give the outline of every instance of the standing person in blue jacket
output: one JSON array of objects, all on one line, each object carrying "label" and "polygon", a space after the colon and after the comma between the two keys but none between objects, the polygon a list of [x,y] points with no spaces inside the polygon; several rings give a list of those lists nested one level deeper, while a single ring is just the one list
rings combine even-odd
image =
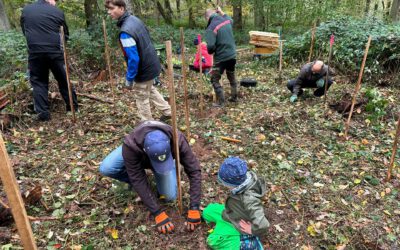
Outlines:
[{"label": "standing person in blue jacket", "polygon": [[146,27],[142,21],[135,16],[128,13],[126,9],[126,4],[124,0],[106,0],[105,5],[111,18],[118,21],[117,25],[120,29],[119,38],[120,44],[127,62],[126,81],[126,86],[134,91],[139,116],[141,120],[153,120],[150,105],[150,100],[162,112],[161,121],[168,121],[171,117],[171,108],[168,103],[153,85],[154,79],[161,73],[161,66],[155,49],[151,41],[150,35]]},{"label": "standing person in blue jacket", "polygon": [[[58,83],[61,95],[65,102],[67,111],[71,110],[69,100],[68,85],[66,75],[63,51],[61,44],[60,33],[60,27],[63,26],[66,39],[68,39],[68,29],[63,12],[55,6],[57,1],[55,0],[39,0],[36,2],[28,5],[23,8],[20,22],[22,31],[25,36],[27,41],[29,57],[28,58],[30,81],[33,88],[34,109],[38,115],[36,120],[43,121],[47,121],[51,119],[49,108],[48,96],[49,80],[49,71],[50,69]],[[76,111],[78,110],[78,105],[76,93],[72,89],[72,94],[73,104]]]}]

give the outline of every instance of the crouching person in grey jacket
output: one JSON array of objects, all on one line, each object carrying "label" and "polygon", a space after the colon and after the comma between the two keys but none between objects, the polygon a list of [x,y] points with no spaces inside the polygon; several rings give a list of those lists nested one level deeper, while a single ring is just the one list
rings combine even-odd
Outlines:
[{"label": "crouching person in grey jacket", "polygon": [[[318,60],[307,64],[303,66],[297,78],[289,81],[287,85],[288,89],[291,91],[292,95],[290,98],[290,102],[296,102],[299,96],[303,95],[303,88],[316,88],[314,95],[318,97],[325,95],[325,88],[326,76],[328,72],[328,67],[322,61]],[[327,89],[329,89],[333,82],[332,78],[328,76],[328,84]],[[331,70],[329,70],[329,76],[333,75],[332,74]]]}]

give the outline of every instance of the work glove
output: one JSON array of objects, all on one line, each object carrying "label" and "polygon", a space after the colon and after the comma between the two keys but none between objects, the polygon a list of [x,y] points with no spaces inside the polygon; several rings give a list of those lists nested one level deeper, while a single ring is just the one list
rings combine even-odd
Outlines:
[{"label": "work glove", "polygon": [[156,226],[158,231],[159,232],[164,234],[169,233],[171,233],[174,229],[175,228],[171,220],[166,213],[167,212],[159,212],[155,217]]},{"label": "work glove", "polygon": [[188,231],[194,231],[197,225],[199,225],[201,222],[201,217],[200,212],[198,207],[191,207],[189,211],[188,210],[187,220],[185,224]]},{"label": "work glove", "polygon": [[325,83],[324,79],[322,78],[320,79],[316,82],[317,87],[320,88],[324,87]]},{"label": "work glove", "polygon": [[290,102],[292,103],[296,102],[298,98],[297,95],[292,95],[290,98]]}]

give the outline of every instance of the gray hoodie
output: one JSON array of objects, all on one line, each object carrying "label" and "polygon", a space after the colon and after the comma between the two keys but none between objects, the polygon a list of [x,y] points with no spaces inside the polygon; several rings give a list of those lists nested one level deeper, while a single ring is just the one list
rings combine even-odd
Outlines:
[{"label": "gray hoodie", "polygon": [[251,222],[252,226],[252,234],[257,236],[261,236],[267,233],[267,229],[269,226],[269,222],[265,216],[264,209],[261,199],[266,193],[266,185],[264,179],[260,178],[253,172],[249,171],[251,177],[242,187],[242,185],[234,189],[231,193],[227,199],[225,203],[225,210],[223,211],[222,218],[227,221],[233,224],[235,228],[243,234],[245,233],[240,230],[239,222],[242,218],[245,221]]}]

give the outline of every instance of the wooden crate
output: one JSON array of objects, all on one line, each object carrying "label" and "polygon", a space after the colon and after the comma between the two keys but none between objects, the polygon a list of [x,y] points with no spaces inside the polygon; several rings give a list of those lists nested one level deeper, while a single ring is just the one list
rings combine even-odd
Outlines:
[{"label": "wooden crate", "polygon": [[254,54],[270,54],[276,51],[276,49],[275,48],[265,47],[260,47],[256,46],[254,49]]},{"label": "wooden crate", "polygon": [[265,32],[255,31],[251,31],[249,32],[250,36],[250,41],[249,43],[258,47],[268,48],[272,50],[275,50],[279,48],[279,35],[275,33]]}]

